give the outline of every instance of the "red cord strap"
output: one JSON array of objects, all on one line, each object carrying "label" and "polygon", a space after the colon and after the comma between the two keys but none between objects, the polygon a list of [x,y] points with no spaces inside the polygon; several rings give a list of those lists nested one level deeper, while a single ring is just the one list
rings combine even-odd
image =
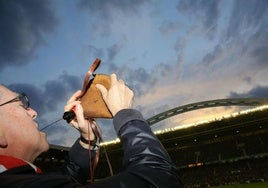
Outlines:
[{"label": "red cord strap", "polygon": [[96,60],[95,60],[86,74],[84,79],[82,91],[79,97],[77,98],[79,98],[84,95],[87,89],[88,83],[89,85],[90,78],[93,73],[98,67],[100,65],[101,61],[100,59],[96,58]]},{"label": "red cord strap", "polygon": [[[90,127],[95,137],[94,142],[96,142],[93,146],[93,150],[97,151],[96,152],[93,164],[92,163],[92,154],[90,149],[91,147],[89,144],[89,162],[90,178],[90,182],[93,183],[94,181],[94,176],[97,166],[97,165],[99,161],[100,153],[100,148],[102,148],[98,145],[97,144],[103,141],[101,135],[99,127],[97,125],[94,120],[90,119],[89,118],[88,129],[88,140],[85,139],[86,138],[81,138],[86,140],[88,142],[89,139],[90,141]],[[111,177],[113,175],[113,171],[112,168],[108,155],[106,151],[106,148],[103,146],[106,159],[109,167]]]},{"label": "red cord strap", "polygon": [[[94,175],[99,161],[100,153],[100,149],[101,147],[96,143],[99,143],[103,141],[99,130],[100,130],[98,126],[93,119],[89,119],[88,128],[88,140],[81,136],[80,139],[82,142],[87,143],[87,144],[92,142],[92,145],[91,144],[88,146],[89,152],[89,164],[90,178],[90,182],[93,183],[94,181]],[[113,175],[113,171],[112,166],[109,159],[108,155],[106,151],[106,148],[103,146],[105,156],[109,167],[111,177]],[[93,150],[97,151],[96,152],[93,164],[92,165],[92,160],[91,145],[92,147],[93,145]],[[90,127],[95,137],[95,139],[94,140],[90,140]],[[88,141],[89,139],[90,141],[90,142]]]},{"label": "red cord strap", "polygon": [[[86,143],[84,144],[89,144],[89,162],[90,178],[90,182],[93,183],[94,179],[94,175],[97,165],[99,161],[100,150],[100,146],[96,144],[100,144],[103,140],[101,136],[100,129],[97,125],[94,120],[90,119],[88,119],[88,140],[85,138],[81,136],[80,138],[81,142]],[[87,89],[88,83],[89,85],[90,78],[93,73],[98,67],[100,64],[101,60],[97,58],[96,58],[86,75],[83,83],[83,87],[80,96],[76,97],[78,98],[82,97],[85,93]],[[108,155],[104,146],[103,146],[106,159],[109,167],[111,177],[113,175],[113,171],[112,168]],[[97,151],[96,152],[93,165],[92,164],[92,159],[91,146],[93,146],[93,150]],[[95,138],[92,142],[90,139],[90,127],[95,137]]]}]

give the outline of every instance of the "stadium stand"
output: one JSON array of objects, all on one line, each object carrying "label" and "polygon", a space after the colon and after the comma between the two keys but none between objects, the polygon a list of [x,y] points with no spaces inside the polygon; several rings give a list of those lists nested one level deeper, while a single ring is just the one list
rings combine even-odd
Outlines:
[{"label": "stadium stand", "polygon": [[[266,109],[245,114],[240,114],[232,118],[225,118],[212,122],[189,128],[157,134],[158,137],[179,169],[178,175],[181,179],[185,187],[205,187],[238,183],[262,181],[268,182],[268,109]],[[64,162],[64,159],[67,154],[69,148],[57,146],[51,146],[50,150],[38,157],[35,163],[39,166],[46,172],[57,172]],[[123,154],[120,143],[106,145],[105,147],[112,165],[114,173],[120,172],[121,166],[121,161]],[[108,163],[102,151],[96,174],[96,178],[103,178],[111,175],[109,173]]]}]

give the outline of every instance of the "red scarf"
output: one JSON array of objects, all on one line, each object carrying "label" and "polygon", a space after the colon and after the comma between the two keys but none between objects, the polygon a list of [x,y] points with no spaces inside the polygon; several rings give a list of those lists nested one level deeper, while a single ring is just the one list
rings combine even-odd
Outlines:
[{"label": "red scarf", "polygon": [[10,156],[0,155],[0,173],[4,172],[11,169],[20,167],[24,166],[28,166],[32,168],[33,168],[33,170],[37,173],[42,173],[41,169],[40,169],[31,163],[28,162],[21,159],[15,158]]}]

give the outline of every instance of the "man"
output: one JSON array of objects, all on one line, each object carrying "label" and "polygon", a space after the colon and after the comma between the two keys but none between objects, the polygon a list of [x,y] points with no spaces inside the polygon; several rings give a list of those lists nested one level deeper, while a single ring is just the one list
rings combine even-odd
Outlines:
[{"label": "man", "polygon": [[[47,150],[49,146],[46,140],[46,136],[43,132],[39,132],[37,123],[33,120],[38,116],[36,112],[30,108],[28,100],[24,94],[18,95],[0,84],[0,187],[81,187],[119,187],[123,188],[140,187],[181,187],[181,183],[177,178],[177,170],[168,155],[159,141],[152,132],[147,123],[139,112],[131,108],[134,94],[124,83],[122,80],[117,80],[116,74],[111,74],[111,88],[107,91],[103,85],[95,85],[100,91],[106,104],[113,116],[114,127],[123,145],[124,156],[123,159],[123,170],[118,174],[89,185],[82,185],[89,174],[88,150],[88,146],[85,142],[78,139],[72,147],[69,153],[69,158],[64,169],[64,173],[59,175],[42,173],[39,169],[32,164],[36,157],[41,153]],[[88,121],[84,118],[83,111],[80,102],[76,100],[76,96],[79,96],[80,90],[70,98],[65,107],[65,111],[69,111],[75,107],[76,120],[71,120],[71,125],[80,131],[82,137],[87,138],[88,128]],[[94,135],[91,132],[89,137],[94,139]],[[94,149],[92,153],[94,157]]]}]

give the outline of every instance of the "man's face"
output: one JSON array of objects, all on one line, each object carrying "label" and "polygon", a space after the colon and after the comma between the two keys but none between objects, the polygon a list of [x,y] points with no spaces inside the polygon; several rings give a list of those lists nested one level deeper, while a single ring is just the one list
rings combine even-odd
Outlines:
[{"label": "man's face", "polygon": [[[0,130],[4,136],[7,142],[7,147],[0,147],[0,154],[8,155],[26,160],[32,163],[38,155],[44,151],[48,150],[49,146],[46,137],[45,133],[38,130],[38,124],[34,120],[37,116],[37,112],[30,108],[25,109],[22,105],[22,101],[16,101],[0,106]],[[0,84],[0,92],[1,90],[0,99],[0,104],[4,103],[18,96],[18,94],[13,92]]]}]

